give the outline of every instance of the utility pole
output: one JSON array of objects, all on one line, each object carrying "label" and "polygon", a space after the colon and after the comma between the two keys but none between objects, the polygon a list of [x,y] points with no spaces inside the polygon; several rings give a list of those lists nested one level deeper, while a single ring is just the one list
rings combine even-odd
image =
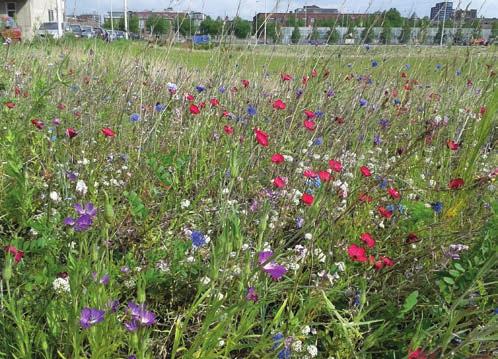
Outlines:
[{"label": "utility pole", "polygon": [[62,38],[63,34],[63,29],[62,27],[64,14],[64,10],[61,3],[61,0],[57,0],[56,4],[57,8],[57,22],[58,38]]},{"label": "utility pole", "polygon": [[445,2],[444,4],[443,21],[441,34],[440,43],[440,47],[444,46],[443,45],[444,32],[445,24],[446,15],[447,7],[447,3],[449,2]]},{"label": "utility pole", "polygon": [[266,46],[267,42],[267,21],[269,20],[267,14],[267,1],[265,0],[265,11],[264,34],[264,43]]},{"label": "utility pole", "polygon": [[129,32],[128,23],[128,9],[127,0],[124,0],[124,17],[125,35],[125,39],[129,40],[128,39],[128,30]]},{"label": "utility pole", "polygon": [[111,30],[113,34],[114,32],[113,19],[113,15],[112,0],[111,0],[110,9],[110,14]]}]

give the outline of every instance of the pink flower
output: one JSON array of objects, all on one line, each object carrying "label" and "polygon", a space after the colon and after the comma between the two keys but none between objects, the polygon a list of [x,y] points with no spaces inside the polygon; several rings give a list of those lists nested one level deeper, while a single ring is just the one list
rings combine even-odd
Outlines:
[{"label": "pink flower", "polygon": [[364,262],[368,261],[367,260],[366,253],[365,249],[354,244],[353,244],[348,247],[348,254],[353,261]]}]

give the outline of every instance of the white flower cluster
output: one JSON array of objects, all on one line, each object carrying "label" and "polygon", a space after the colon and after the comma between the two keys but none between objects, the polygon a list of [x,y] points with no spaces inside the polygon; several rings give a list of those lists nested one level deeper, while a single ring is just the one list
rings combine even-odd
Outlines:
[{"label": "white flower cluster", "polygon": [[53,281],[52,285],[56,293],[59,294],[69,293],[70,291],[69,277],[64,278],[58,277]]}]

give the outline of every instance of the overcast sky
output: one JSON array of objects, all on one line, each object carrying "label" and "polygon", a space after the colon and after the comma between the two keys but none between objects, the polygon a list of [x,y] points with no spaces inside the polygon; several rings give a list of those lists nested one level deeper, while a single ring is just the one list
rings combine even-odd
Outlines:
[{"label": "overcast sky", "polygon": [[[388,9],[395,6],[403,16],[408,16],[415,11],[418,16],[422,17],[430,14],[430,8],[437,2],[441,0],[334,0],[128,0],[128,10],[161,10],[171,7],[176,10],[182,11],[187,10],[199,11],[214,17],[226,15],[232,17],[238,15],[249,20],[257,12],[264,12],[265,4],[268,11],[275,11],[284,12],[298,8],[304,5],[315,5],[325,8],[336,8],[343,12],[371,12]],[[110,10],[112,1],[113,10],[118,11],[123,9],[123,0],[66,0],[66,13],[71,14],[91,13],[96,12],[102,14]],[[478,8],[478,16],[491,17],[498,17],[498,0],[466,0],[460,2],[455,0],[453,8],[464,8],[469,4],[469,8]]]}]

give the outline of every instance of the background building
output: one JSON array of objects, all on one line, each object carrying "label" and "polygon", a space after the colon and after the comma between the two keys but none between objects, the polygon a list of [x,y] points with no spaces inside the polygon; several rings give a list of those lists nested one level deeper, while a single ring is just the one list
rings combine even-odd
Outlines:
[{"label": "background building", "polygon": [[475,20],[477,17],[477,9],[471,9],[467,10],[456,10],[454,13],[454,19],[457,20]]},{"label": "background building", "polygon": [[0,15],[7,15],[14,18],[21,29],[23,38],[26,39],[31,39],[42,22],[64,22],[65,0],[19,0],[15,1],[9,0],[0,0]]},{"label": "background building", "polygon": [[451,2],[439,2],[441,3],[436,3],[436,5],[435,6],[431,8],[431,12],[430,19],[433,21],[441,21],[446,20],[453,19],[453,3]]}]

